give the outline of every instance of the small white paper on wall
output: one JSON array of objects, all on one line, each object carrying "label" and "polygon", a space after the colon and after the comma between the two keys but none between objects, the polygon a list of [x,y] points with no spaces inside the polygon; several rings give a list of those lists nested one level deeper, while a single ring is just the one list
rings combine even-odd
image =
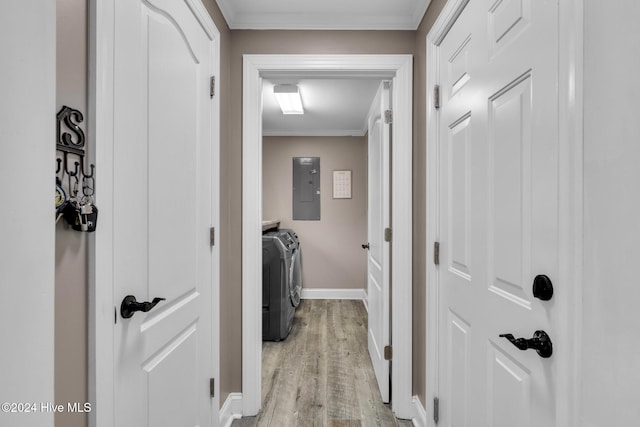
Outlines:
[{"label": "small white paper on wall", "polygon": [[337,170],[333,172],[333,199],[347,199],[351,198],[351,170]]}]

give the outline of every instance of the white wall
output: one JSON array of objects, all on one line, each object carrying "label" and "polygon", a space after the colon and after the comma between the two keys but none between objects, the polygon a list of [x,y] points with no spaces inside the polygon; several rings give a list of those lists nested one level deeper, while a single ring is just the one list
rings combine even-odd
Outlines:
[{"label": "white wall", "polygon": [[0,211],[0,336],[2,340],[0,354],[0,402],[35,402],[37,411],[33,413],[14,414],[0,411],[0,425],[16,427],[28,426],[39,427],[53,426],[53,413],[40,410],[40,403],[53,402],[54,322],[54,210],[55,146],[56,7],[55,0],[5,2],[0,17],[0,95],[0,133],[2,152],[0,156],[0,176],[2,180],[2,207]]},{"label": "white wall", "polygon": [[640,254],[640,81],[637,76],[640,66],[640,4],[635,0],[604,2],[600,0],[585,0],[584,99],[584,210],[584,265],[583,310],[581,419],[577,424],[582,427],[635,426],[640,424],[640,283],[637,272]]},{"label": "white wall", "polygon": [[[366,289],[366,251],[360,247],[367,239],[367,137],[265,137],[263,144],[263,219],[280,219],[282,228],[292,228],[298,233],[301,242],[303,258],[303,288]],[[320,157],[321,203],[321,219],[317,221],[300,221],[292,219],[292,157]],[[332,170],[352,170],[352,199],[332,199]]]}]

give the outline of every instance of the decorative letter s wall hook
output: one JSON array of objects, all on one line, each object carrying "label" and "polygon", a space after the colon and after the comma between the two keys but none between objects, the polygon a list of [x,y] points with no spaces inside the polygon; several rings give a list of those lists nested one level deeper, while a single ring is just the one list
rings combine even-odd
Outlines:
[{"label": "decorative letter s wall hook", "polygon": [[[81,112],[64,105],[57,115],[57,149],[66,152],[71,152],[80,155],[84,155],[85,136],[83,131],[78,124],[79,123],[83,122],[83,116]],[[63,131],[61,125],[63,121],[69,130],[75,134],[75,142],[70,133]],[[74,119],[77,123],[73,123]]]},{"label": "decorative letter s wall hook", "polygon": [[[96,229],[98,209],[94,204],[95,185],[94,164],[89,165],[90,172],[88,174],[85,168],[85,134],[79,124],[83,122],[83,114],[79,111],[64,105],[57,115],[57,123],[56,150],[61,153],[56,159],[57,164],[56,173],[56,208],[59,220],[62,216],[75,230],[92,232]],[[81,188],[83,195],[78,195]]]}]

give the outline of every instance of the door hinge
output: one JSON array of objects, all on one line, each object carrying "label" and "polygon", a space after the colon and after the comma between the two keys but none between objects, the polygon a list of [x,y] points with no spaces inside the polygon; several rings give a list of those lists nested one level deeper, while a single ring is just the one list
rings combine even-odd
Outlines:
[{"label": "door hinge", "polygon": [[212,248],[215,244],[215,227],[211,227],[210,230],[210,246],[212,246]]},{"label": "door hinge", "polygon": [[211,398],[215,397],[215,380],[214,378],[210,378],[210,396]]},{"label": "door hinge", "polygon": [[215,83],[216,79],[215,76],[211,76],[210,79],[210,98],[213,98],[215,95]]},{"label": "door hinge", "polygon": [[389,345],[384,347],[384,359],[387,360],[391,360],[392,358],[392,346]]},{"label": "door hinge", "polygon": [[388,227],[384,229],[384,240],[387,242],[391,242],[392,238],[392,229]]},{"label": "door hinge", "polygon": [[440,107],[440,87],[439,85],[435,85],[434,87],[434,91],[433,95],[434,99],[433,98],[434,103],[434,107],[435,109],[439,109]]},{"label": "door hinge", "polygon": [[434,263],[435,265],[439,265],[440,261],[439,256],[440,248],[440,244],[437,240],[435,243],[434,241],[434,253],[433,255],[434,259]]},{"label": "door hinge", "polygon": [[392,110],[385,110],[384,114],[385,116],[385,123],[387,124],[391,124],[393,121],[393,117]]},{"label": "door hinge", "polygon": [[433,402],[433,417],[434,423],[436,423],[437,424],[439,420],[439,399],[438,397],[434,397]]}]

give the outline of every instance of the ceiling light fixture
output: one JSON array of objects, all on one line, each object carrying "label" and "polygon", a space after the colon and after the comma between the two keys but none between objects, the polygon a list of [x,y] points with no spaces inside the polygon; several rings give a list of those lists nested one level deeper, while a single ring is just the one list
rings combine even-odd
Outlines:
[{"label": "ceiling light fixture", "polygon": [[304,114],[304,111],[298,86],[293,84],[282,84],[274,86],[274,94],[279,104],[283,114],[287,115],[290,114]]}]

